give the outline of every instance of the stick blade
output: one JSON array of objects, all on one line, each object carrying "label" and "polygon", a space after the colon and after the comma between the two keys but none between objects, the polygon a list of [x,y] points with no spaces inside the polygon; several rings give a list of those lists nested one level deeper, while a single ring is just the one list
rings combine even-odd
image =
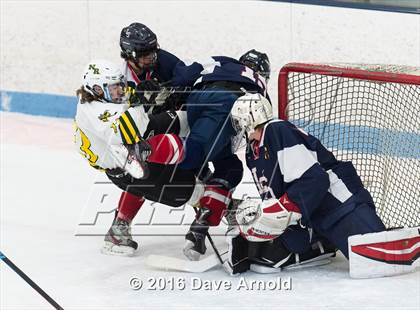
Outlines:
[{"label": "stick blade", "polygon": [[201,273],[209,270],[220,264],[219,260],[215,254],[213,254],[201,260],[197,261],[190,261],[173,257],[158,255],[149,255],[146,259],[146,265],[153,268],[158,269],[170,271],[178,271],[194,273]]}]

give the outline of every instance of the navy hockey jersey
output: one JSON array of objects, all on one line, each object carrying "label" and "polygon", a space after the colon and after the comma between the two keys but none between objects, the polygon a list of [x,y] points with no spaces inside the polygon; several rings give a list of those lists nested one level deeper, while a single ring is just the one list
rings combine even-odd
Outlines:
[{"label": "navy hockey jersey", "polygon": [[152,70],[146,70],[139,75],[138,76],[126,61],[125,64],[125,68],[123,68],[123,72],[127,79],[127,83],[129,87],[135,89],[136,85],[140,83],[140,81],[152,79],[155,79],[162,83],[162,82],[166,82],[171,81],[176,64],[180,61],[178,57],[160,48],[157,52],[157,62]]},{"label": "navy hockey jersey", "polygon": [[248,148],[246,156],[247,165],[251,171],[262,199],[279,198],[286,193],[291,200],[297,204],[302,213],[304,224],[310,223],[313,216],[322,216],[323,212],[328,213],[337,208],[363,187],[362,183],[352,163],[338,161],[333,154],[324,147],[318,139],[308,134],[288,121],[274,120],[265,125],[261,139],[258,144]]},{"label": "navy hockey jersey", "polygon": [[210,82],[225,81],[235,82],[243,86],[246,90],[259,92],[265,96],[267,87],[264,78],[254,71],[241,63],[236,59],[224,56],[213,56],[200,62],[196,61],[191,63],[180,61],[176,66],[173,73],[173,86],[177,86],[181,87],[192,86],[199,88],[203,84]]}]

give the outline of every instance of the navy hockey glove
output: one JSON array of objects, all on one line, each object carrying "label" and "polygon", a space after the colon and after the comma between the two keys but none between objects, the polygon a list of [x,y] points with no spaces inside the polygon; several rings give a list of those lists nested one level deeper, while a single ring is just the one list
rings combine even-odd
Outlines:
[{"label": "navy hockey glove", "polygon": [[161,87],[158,81],[154,79],[150,80],[145,80],[139,83],[136,88],[136,92],[146,92],[144,91],[153,92],[159,92],[161,89]]},{"label": "navy hockey glove", "polygon": [[159,83],[155,80],[146,80],[138,84],[134,93],[130,95],[129,100],[128,100],[131,107],[141,105],[150,106],[155,104],[156,97],[157,97],[161,89]]}]

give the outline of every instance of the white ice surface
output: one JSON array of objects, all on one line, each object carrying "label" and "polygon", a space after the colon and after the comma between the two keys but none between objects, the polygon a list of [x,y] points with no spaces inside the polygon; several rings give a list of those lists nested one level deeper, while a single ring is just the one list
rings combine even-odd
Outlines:
[{"label": "white ice surface", "polygon": [[[235,290],[240,278],[230,278],[220,268],[198,275],[156,271],[145,266],[144,261],[148,254],[168,255],[181,258],[183,236],[135,236],[140,245],[139,255],[131,258],[104,256],[99,251],[103,236],[74,236],[94,182],[98,176],[72,149],[72,122],[67,121],[5,113],[0,113],[1,135],[1,179],[0,248],[7,256],[60,304],[66,309],[380,309],[420,309],[420,273],[370,280],[355,280],[349,278],[347,261],[341,254],[329,265],[302,270],[289,271],[279,275],[284,279],[292,278],[292,290]],[[52,309],[43,299],[8,267],[0,262],[0,309]],[[136,291],[130,289],[129,279],[134,276],[145,280],[149,277],[185,277],[188,287],[184,290],[151,291],[143,289]],[[232,290],[191,290],[189,284],[190,278],[199,276],[204,280],[232,280]],[[271,280],[278,275],[260,275],[249,273],[245,275],[247,280]],[[252,184],[241,188],[239,192],[254,191]],[[216,237],[216,244],[223,246],[223,237]],[[151,206],[144,205],[142,210]]]}]

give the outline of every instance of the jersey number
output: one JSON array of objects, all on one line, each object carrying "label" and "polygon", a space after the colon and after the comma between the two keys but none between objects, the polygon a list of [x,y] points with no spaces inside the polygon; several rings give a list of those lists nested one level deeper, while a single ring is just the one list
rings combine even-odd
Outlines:
[{"label": "jersey number", "polygon": [[90,148],[91,144],[88,137],[85,135],[83,131],[79,128],[77,129],[80,133],[82,143],[80,147],[81,152],[84,157],[89,161],[90,165],[95,166],[96,163],[98,159],[98,156],[92,152]]}]

